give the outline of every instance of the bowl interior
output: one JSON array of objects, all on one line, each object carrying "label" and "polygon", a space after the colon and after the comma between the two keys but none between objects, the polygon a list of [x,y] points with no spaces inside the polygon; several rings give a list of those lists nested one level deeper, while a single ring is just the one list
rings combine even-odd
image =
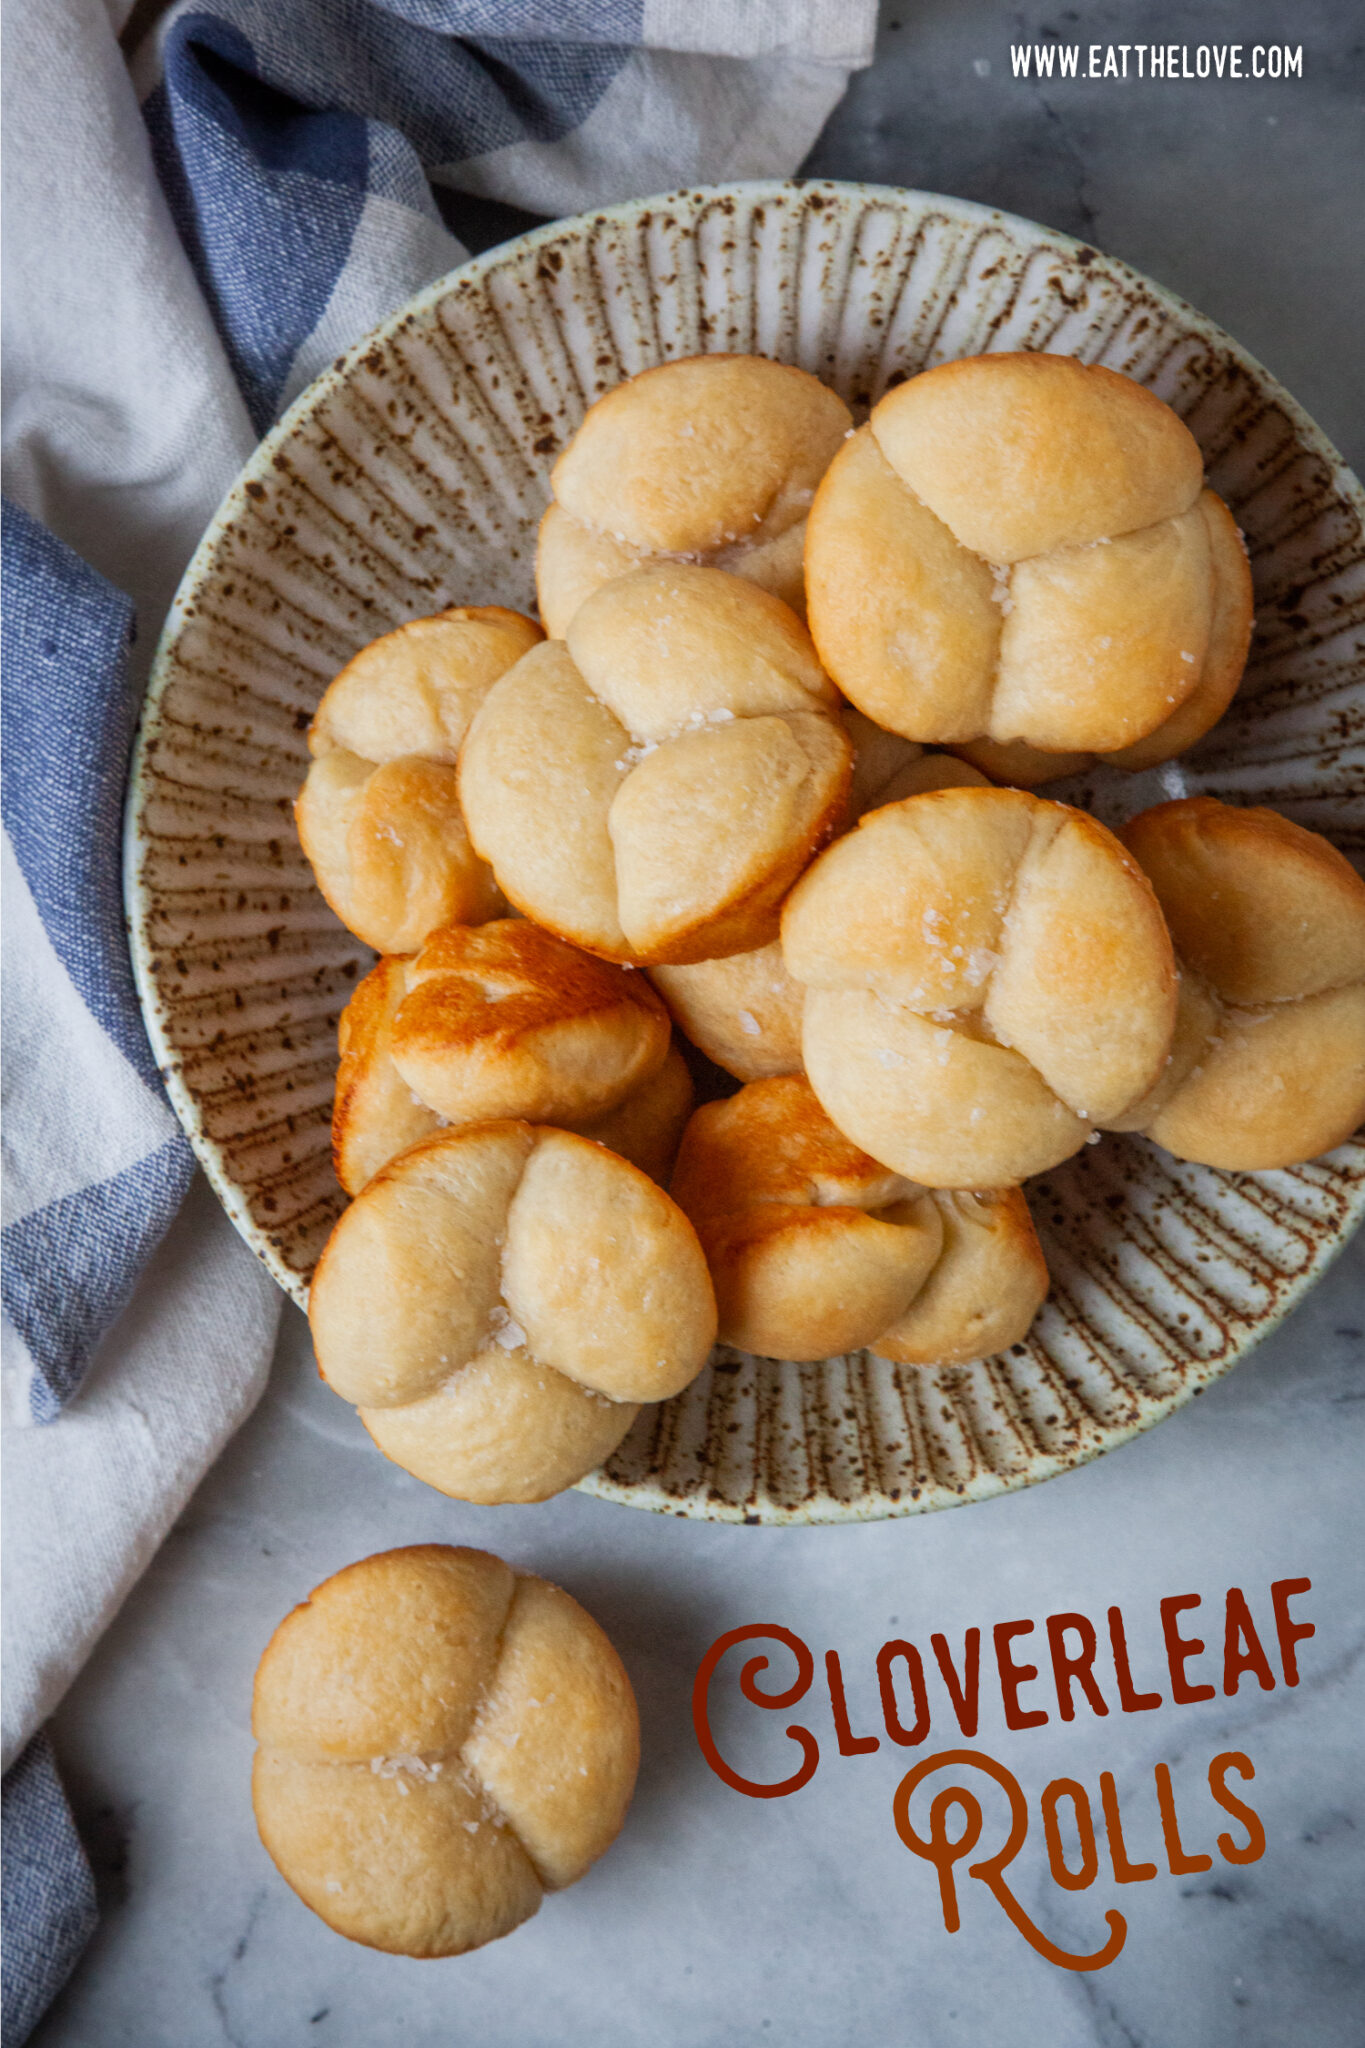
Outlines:
[{"label": "bowl interior", "polygon": [[[1360,489],[1307,417],[1258,365],[1203,317],[1122,265],[1055,233],[965,202],[865,186],[799,183],[716,188],[621,206],[541,230],[477,260],[434,286],[315,383],[252,458],[191,563],[157,657],[134,766],[127,863],[135,964],[154,1045],[176,1107],[230,1215],[298,1302],[343,1200],[328,1149],[337,1017],[372,956],[327,911],[297,844],[290,807],[307,768],[306,729],[323,688],[359,647],[403,620],[455,602],[532,607],[534,544],[551,462],[596,396],[653,362],[705,351],[759,352],[812,370],[859,409],[924,366],[988,349],[1046,349],[1104,363],[1149,385],[1187,421],[1251,548],[1259,621],[1247,675],[1229,715],[1190,756],[1147,777],[1104,771],[1052,789],[1113,821],[1176,793],[1271,804],[1358,855],[1365,847],[1362,807],[1365,527]],[[897,1367],[870,1354],[781,1368],[722,1349],[689,1391],[643,1417],[588,1490],[662,1511],[759,1522],[858,1519],[948,1505],[1048,1477],[1147,1427],[1224,1370],[1281,1317],[1348,1234],[1365,1201],[1365,1145],[1280,1174],[1230,1175],[1175,1162],[1142,1139],[1107,1137],[1028,1189],[1055,1283],[1027,1343],[964,1369]]]}]

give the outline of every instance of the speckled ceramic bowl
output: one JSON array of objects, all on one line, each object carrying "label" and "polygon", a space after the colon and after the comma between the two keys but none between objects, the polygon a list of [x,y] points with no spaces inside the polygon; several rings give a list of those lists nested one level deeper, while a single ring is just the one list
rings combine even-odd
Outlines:
[{"label": "speckled ceramic bowl", "polygon": [[[283,1286],[302,1303],[315,1260],[343,1202],[328,1155],[337,1017],[369,957],[326,910],[296,843],[290,805],[306,769],[305,727],[326,683],[360,645],[403,620],[453,602],[532,604],[534,535],[552,459],[599,393],[658,360],[709,350],[756,351],[812,370],[860,407],[923,366],[988,349],[1043,348],[1109,364],[1151,386],[1187,420],[1251,544],[1259,622],[1247,679],[1229,716],[1178,768],[1134,780],[1109,772],[1062,791],[1113,819],[1185,790],[1274,805],[1348,849],[1365,843],[1361,622],[1365,614],[1365,501],[1340,459],[1293,401],[1225,335],[1170,294],[1069,238],[966,202],[867,186],[795,183],[710,189],[628,204],[550,227],[487,254],[435,285],[315,383],[255,454],[192,561],[158,652],[135,762],[127,861],[134,953],[149,1029],[175,1105],[228,1213]],[[588,1490],[657,1511],[755,1522],[836,1521],[914,1512],[984,1497],[1056,1474],[1150,1426],[1227,1369],[1283,1316],[1345,1239],[1365,1200],[1365,1145],[1289,1172],[1234,1176],[1175,1162],[1142,1140],[1108,1137],[1029,1188],[1054,1287],[1026,1345],[964,1369],[900,1368],[868,1354],[782,1367],[722,1350],[689,1391],[643,1417]]]}]

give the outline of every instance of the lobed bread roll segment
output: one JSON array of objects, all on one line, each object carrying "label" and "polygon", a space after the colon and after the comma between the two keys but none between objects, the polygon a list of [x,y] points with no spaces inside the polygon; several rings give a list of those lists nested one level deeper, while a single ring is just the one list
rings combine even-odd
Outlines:
[{"label": "lobed bread roll segment", "polygon": [[460,1954],[507,1934],[538,1910],[544,1893],[576,1882],[616,1838],[629,1804],[639,1764],[638,1716],[629,1680],[602,1629],[567,1593],[482,1551],[425,1544],[369,1557],[326,1580],[280,1624],[261,1659],[253,1695],[253,1802],[263,1843],[289,1885],[327,1924],[348,1938],[389,1952],[422,1957]]},{"label": "lobed bread roll segment", "polygon": [[341,1015],[338,1027],[339,1059],[332,1117],[332,1156],[337,1178],[348,1195],[355,1196],[397,1154],[442,1128],[439,1113],[418,1099],[399,1074],[392,1058],[393,1021],[407,993],[410,959],[387,955],[362,979]]},{"label": "lobed bread roll segment", "polygon": [[455,1497],[484,1502],[539,1500],[572,1484],[608,1456],[627,1432],[639,1402],[667,1399],[696,1377],[715,1338],[715,1300],[695,1232],[676,1206],[645,1174],[589,1138],[505,1120],[444,1132],[410,1147],[380,1171],[344,1212],[325,1248],[313,1280],[308,1311],[321,1374],[354,1405],[379,1448],[418,1478]]},{"label": "lobed bread roll segment", "polygon": [[531,619],[499,606],[451,606],[436,614],[411,621],[365,646],[342,670],[325,692],[309,729],[309,748],[317,759],[340,749],[379,763],[415,755],[453,766],[472,717],[494,682],[544,636]]},{"label": "lobed bread roll segment", "polygon": [[1227,507],[1212,491],[1204,490],[1198,504],[1208,532],[1214,579],[1209,642],[1198,683],[1185,701],[1144,738],[1102,755],[1080,752],[1048,753],[1019,741],[1002,742],[983,739],[962,743],[954,750],[987,774],[992,781],[1030,788],[1105,763],[1133,773],[1162,764],[1189,749],[1222,718],[1235,693],[1245,665],[1253,626],[1253,593],[1250,567],[1240,535]]},{"label": "lobed bread roll segment", "polygon": [[[744,1082],[801,1071],[802,990],[786,969],[779,940],[759,950],[689,965],[654,968],[650,972],[677,1025],[710,1059]],[[897,735],[885,733],[857,710],[848,710],[843,719],[855,750],[849,805],[850,825],[873,807],[933,788],[984,785],[986,780],[973,766],[944,753],[930,753]]]},{"label": "lobed bread roll segment", "polygon": [[469,721],[493,682],[544,636],[531,620],[501,607],[456,607],[401,626],[362,649],[328,687],[310,728],[309,743],[314,760],[294,808],[300,839],[326,901],[348,928],[381,953],[412,953],[437,926],[454,921],[476,924],[506,908],[491,872],[471,846],[460,807],[455,764]]},{"label": "lobed bread roll segment", "polygon": [[1160,805],[1132,820],[1121,836],[1151,880],[1172,934],[1181,975],[1180,1008],[1172,1057],[1154,1089],[1110,1127],[1145,1132],[1177,1157],[1229,1170],[1267,1170],[1309,1161],[1342,1142],[1365,1120],[1365,883],[1331,843],[1268,808],[1240,809],[1202,796]]},{"label": "lobed bread roll segment", "polygon": [[1100,757],[1087,751],[1051,752],[1028,746],[1020,741],[1006,742],[979,739],[955,744],[953,754],[976,768],[991,783],[1029,790],[1095,767]]},{"label": "lobed bread roll segment", "polygon": [[553,501],[541,525],[537,557],[538,603],[548,634],[562,638],[579,606],[601,585],[652,559],[681,558],[733,573],[771,592],[799,613],[804,609],[802,570],[805,520],[816,486],[853,422],[845,403],[807,372],[757,356],[709,355],[659,365],[623,383],[594,404],[552,471]]},{"label": "lobed bread roll segment", "polygon": [[715,1063],[744,1083],[800,1071],[803,992],[787,971],[778,940],[764,947],[720,959],[690,965],[652,968],[649,976],[663,997],[678,1028]]},{"label": "lobed bread roll segment", "polygon": [[493,688],[474,720],[459,760],[460,795],[472,839],[510,901],[527,916],[588,951],[631,964],[681,963],[749,950],[775,937],[780,903],[798,874],[843,818],[851,771],[851,748],[836,715],[837,698],[799,621],[785,605],[748,582],[712,569],[668,564],[640,568],[595,592],[576,613],[565,640],[534,649]]},{"label": "lobed bread roll segment", "polygon": [[506,906],[489,867],[475,854],[464,825],[454,767],[413,756],[376,766],[356,755],[338,750],[315,761],[294,808],[300,840],[326,902],[348,929],[379,952],[412,952],[436,926],[455,920],[472,923],[499,914]]},{"label": "lobed bread roll segment", "polygon": [[511,1117],[583,1131],[664,1179],[690,1106],[690,1084],[682,1058],[672,1051],[667,1009],[642,976],[593,958],[522,919],[497,919],[476,927],[448,926],[432,934],[414,959],[383,959],[358,987],[338,1027],[341,1053],[333,1120],[333,1156],[342,1186],[354,1195],[398,1152],[441,1127]]},{"label": "lobed bread roll segment", "polygon": [[1145,529],[1188,511],[1202,488],[1203,462],[1195,440],[1170,408],[1143,386],[1107,368],[1040,351],[981,355],[943,364],[896,387],[878,407],[877,444],[910,491],[966,547],[985,561],[1007,565]]},{"label": "lobed bread roll segment", "polygon": [[1047,354],[1002,354],[943,364],[890,391],[831,464],[811,511],[806,554],[809,618],[821,658],[841,689],[872,718],[914,740],[956,747],[1020,747],[1018,780],[1047,780],[1046,757],[1100,755],[1130,769],[1149,766],[1187,747],[1221,716],[1241,674],[1251,631],[1251,585],[1244,551],[1226,506],[1202,485],[1202,459],[1191,435],[1170,409],[1136,383],[1106,369]]},{"label": "lobed bread roll segment", "polygon": [[1103,1123],[1121,1115],[1156,1082],[1170,1048],[1177,1006],[1172,946],[1149,882],[1116,839],[1087,814],[1015,790],[962,788],[929,792],[877,810],[822,855],[793,891],[783,916],[782,942],[787,968],[804,987],[803,1052],[807,1075],[824,1109],[855,1144],[906,1177],[931,1187],[990,1188],[1015,1184],[1072,1154]]},{"label": "lobed bread roll segment", "polygon": [[671,1040],[664,1060],[655,1073],[612,1109],[590,1121],[575,1126],[579,1134],[594,1140],[641,1170],[661,1186],[667,1186],[684,1129],[692,1111],[695,1088],[684,1056]]},{"label": "lobed bread roll segment", "polygon": [[845,1138],[825,1114],[805,1078],[793,1075],[748,1084],[736,1096],[698,1108],[686,1132],[673,1182],[674,1196],[697,1228],[716,1286],[721,1341],[773,1358],[816,1359],[868,1347],[900,1363],[963,1363],[1022,1340],[1048,1289],[1047,1269],[1022,1194],[1015,1188],[978,1194],[927,1190],[884,1167]]},{"label": "lobed bread roll segment", "polygon": [[515,1115],[537,1122],[578,1122],[611,1110],[660,1066],[668,1048],[670,1032],[665,1008],[642,977],[594,959],[524,920],[497,920],[480,927],[448,926],[432,936],[408,968],[408,993],[394,1020],[392,1054],[397,1070],[417,1095],[453,1123]]}]

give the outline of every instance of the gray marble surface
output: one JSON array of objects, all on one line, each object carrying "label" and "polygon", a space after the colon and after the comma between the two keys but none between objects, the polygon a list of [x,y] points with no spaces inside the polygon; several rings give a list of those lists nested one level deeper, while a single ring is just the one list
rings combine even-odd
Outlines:
[{"label": "gray marble surface", "polygon": [[[444,1500],[377,1456],[352,1412],[316,1379],[303,1318],[290,1309],[269,1395],[200,1492],[57,1718],[55,1740],[97,1867],[105,1914],[86,1962],[38,2037],[46,2048],[209,2048],[209,2044],[592,2043],[597,2047],[865,2040],[1021,2048],[1265,2048],[1358,2041],[1365,1958],[1359,1915],[1365,1823],[1358,1679],[1365,1521],[1359,1475],[1365,1396],[1365,1242],[1357,1240],[1283,1329],[1201,1399],[1133,1444],[1043,1487],[943,1515],[849,1528],[766,1530],[683,1523],[570,1494],[539,1508],[476,1509]],[[250,1680],[259,1652],[282,1614],[324,1576],[372,1550],[425,1540],[477,1543],[556,1578],[601,1618],[623,1655],[641,1702],[645,1762],[625,1834],[590,1875],[507,1941],[460,1960],[420,1964],[359,1950],[330,1933],[285,1889],[256,1838],[248,1801]],[[1048,1725],[1009,1734],[988,1683],[978,1744],[1013,1770],[1034,1807],[1017,1892],[1047,1932],[1078,1953],[1098,1947],[1110,1907],[1129,1917],[1126,1952],[1097,1977],[1062,1971],[1031,1952],[980,1884],[964,1883],[961,1932],[944,1933],[932,1869],[899,1846],[891,1794],[914,1757],[959,1742],[937,1690],[925,1749],[840,1757],[819,1687],[793,1715],[763,1715],[739,1701],[732,1659],[716,1684],[718,1738],[739,1769],[774,1780],[791,1769],[787,1719],[808,1723],[823,1752],[810,1785],[782,1801],[744,1799],[712,1776],[693,1739],[688,1700],[697,1663],[722,1630],[776,1620],[841,1659],[854,1731],[876,1728],[875,1653],[888,1638],[961,1640],[968,1626],[1121,1605],[1139,1682],[1163,1690],[1158,1601],[1196,1591],[1206,1604],[1184,1629],[1219,1646],[1224,1591],[1239,1585],[1269,1643],[1269,1584],[1293,1576],[1313,1582],[1298,1608],[1318,1632],[1301,1646],[1301,1684],[1190,1705],[1062,1724],[1041,1684],[1024,1696],[1053,1709]],[[1059,1774],[1096,1788],[1101,1770],[1115,1774],[1129,1855],[1159,1862],[1151,1882],[1068,1895],[1051,1885],[1038,1843],[1037,1796]],[[1166,1874],[1154,1802],[1153,1764],[1170,1764],[1187,1848],[1210,1850],[1219,1824],[1203,1784],[1210,1759],[1231,1748],[1250,1756],[1268,1848],[1258,1864],[1178,1878]]]},{"label": "gray marble surface", "polygon": [[[446,1501],[378,1458],[351,1412],[315,1379],[303,1318],[289,1309],[267,1400],[205,1483],[57,1717],[53,1735],[96,1866],[103,1921],[86,1960],[36,2038],[43,2048],[275,2048],[275,2044],[660,2044],[903,2042],[1022,2048],[1263,2048],[1359,2042],[1365,1998],[1362,1645],[1365,1243],[1356,1242],[1281,1330],[1207,1395],[1135,1443],[1049,1485],[951,1514],[864,1527],[781,1531],[685,1524],[570,1495],[540,1508],[481,1510]],[[1347,6],[1156,5],[1135,22],[1114,5],[1053,13],[930,0],[888,8],[876,67],[858,81],[815,152],[813,170],[964,193],[1073,231],[1138,265],[1221,321],[1277,372],[1358,465],[1364,453],[1361,53]],[[477,1543],[562,1582],[599,1616],[619,1646],[640,1696],[646,1751],[639,1790],[622,1840],[592,1873],[506,1942],[459,1961],[417,1964],[348,1946],[311,1917],[277,1877],[256,1837],[248,1803],[250,1675],[276,1621],[322,1577],[369,1551],[426,1540]],[[1099,1974],[1064,1972],[1031,1951],[981,1884],[963,1881],[961,1932],[944,1932],[932,1868],[903,1849],[892,1826],[891,1793],[914,1756],[958,1742],[938,1691],[925,1750],[839,1756],[821,1683],[790,1717],[743,1706],[731,1661],[716,1684],[719,1738],[739,1766],[773,1778],[791,1767],[781,1727],[806,1720],[823,1752],[814,1780],[791,1799],[745,1800],[710,1774],[692,1735],[688,1698],[698,1659],[723,1629],[776,1620],[841,1657],[856,1731],[878,1725],[874,1659],[881,1642],[1029,1617],[1122,1606],[1140,1682],[1166,1690],[1156,1603],[1167,1594],[1203,1595],[1197,1623],[1216,1681],[1224,1590],[1239,1585],[1268,1639],[1271,1581],[1309,1577],[1299,1686],[1243,1684],[1236,1697],[1062,1724],[1043,1684],[1025,1696],[1053,1709],[1047,1725],[1011,1733],[988,1683],[978,1744],[1014,1770],[1033,1809],[1029,1840],[1009,1874],[1025,1910],[1063,1947],[1094,1950],[1116,1905],[1129,1920],[1126,1950]],[[1009,79],[1008,44],[1048,25],[1069,41],[1302,39],[1307,67],[1301,85],[1036,88]],[[1057,1775],[1096,1787],[1113,1772],[1131,1855],[1159,1862],[1152,1882],[1065,1894],[1052,1884],[1038,1839],[1037,1795]],[[1206,1765],[1229,1748],[1249,1755],[1268,1846],[1260,1862],[1236,1869],[1218,1857]],[[1167,1874],[1151,1774],[1169,1764],[1186,1845],[1215,1853],[1207,1873]]]}]

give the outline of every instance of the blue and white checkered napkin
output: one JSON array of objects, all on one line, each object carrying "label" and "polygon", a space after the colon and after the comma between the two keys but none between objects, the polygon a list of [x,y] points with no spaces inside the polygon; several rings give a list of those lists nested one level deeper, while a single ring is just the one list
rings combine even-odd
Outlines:
[{"label": "blue and white checkered napkin", "polygon": [[143,1265],[181,1204],[193,1172],[192,1152],[164,1098],[137,1004],[124,937],[120,879],[121,811],[135,706],[125,683],[133,605],[29,515],[6,501],[3,518],[3,625],[6,671],[3,705],[3,861],[7,928],[5,972],[3,1302],[12,1327],[9,1366],[27,1365],[27,1401],[33,1420],[49,1423],[79,1386],[90,1354],[127,1300]]},{"label": "blue and white checkered napkin", "polygon": [[873,39],[876,0],[179,0],[128,65],[115,38],[132,0],[47,0],[15,14],[8,30],[6,136],[12,219],[8,240],[5,575],[5,1390],[9,1416],[50,1426],[11,1432],[8,1450],[5,1747],[7,1969],[3,2042],[20,2042],[70,1967],[91,1918],[89,1878],[40,1727],[263,1379],[277,1307],[268,1283],[199,1185],[187,1203],[193,1161],[162,1094],[133,998],[118,895],[120,811],[134,696],[167,604],[200,531],[258,435],[336,353],[463,255],[460,228],[481,241],[526,213],[557,215],[687,183],[794,171]]},{"label": "blue and white checkered napkin", "polygon": [[74,1965],[94,1929],[97,1917],[94,1885],[56,1771],[47,1737],[38,1735],[4,1777],[0,1816],[3,1880],[4,1977],[3,2044],[9,2048],[23,2042]]}]

